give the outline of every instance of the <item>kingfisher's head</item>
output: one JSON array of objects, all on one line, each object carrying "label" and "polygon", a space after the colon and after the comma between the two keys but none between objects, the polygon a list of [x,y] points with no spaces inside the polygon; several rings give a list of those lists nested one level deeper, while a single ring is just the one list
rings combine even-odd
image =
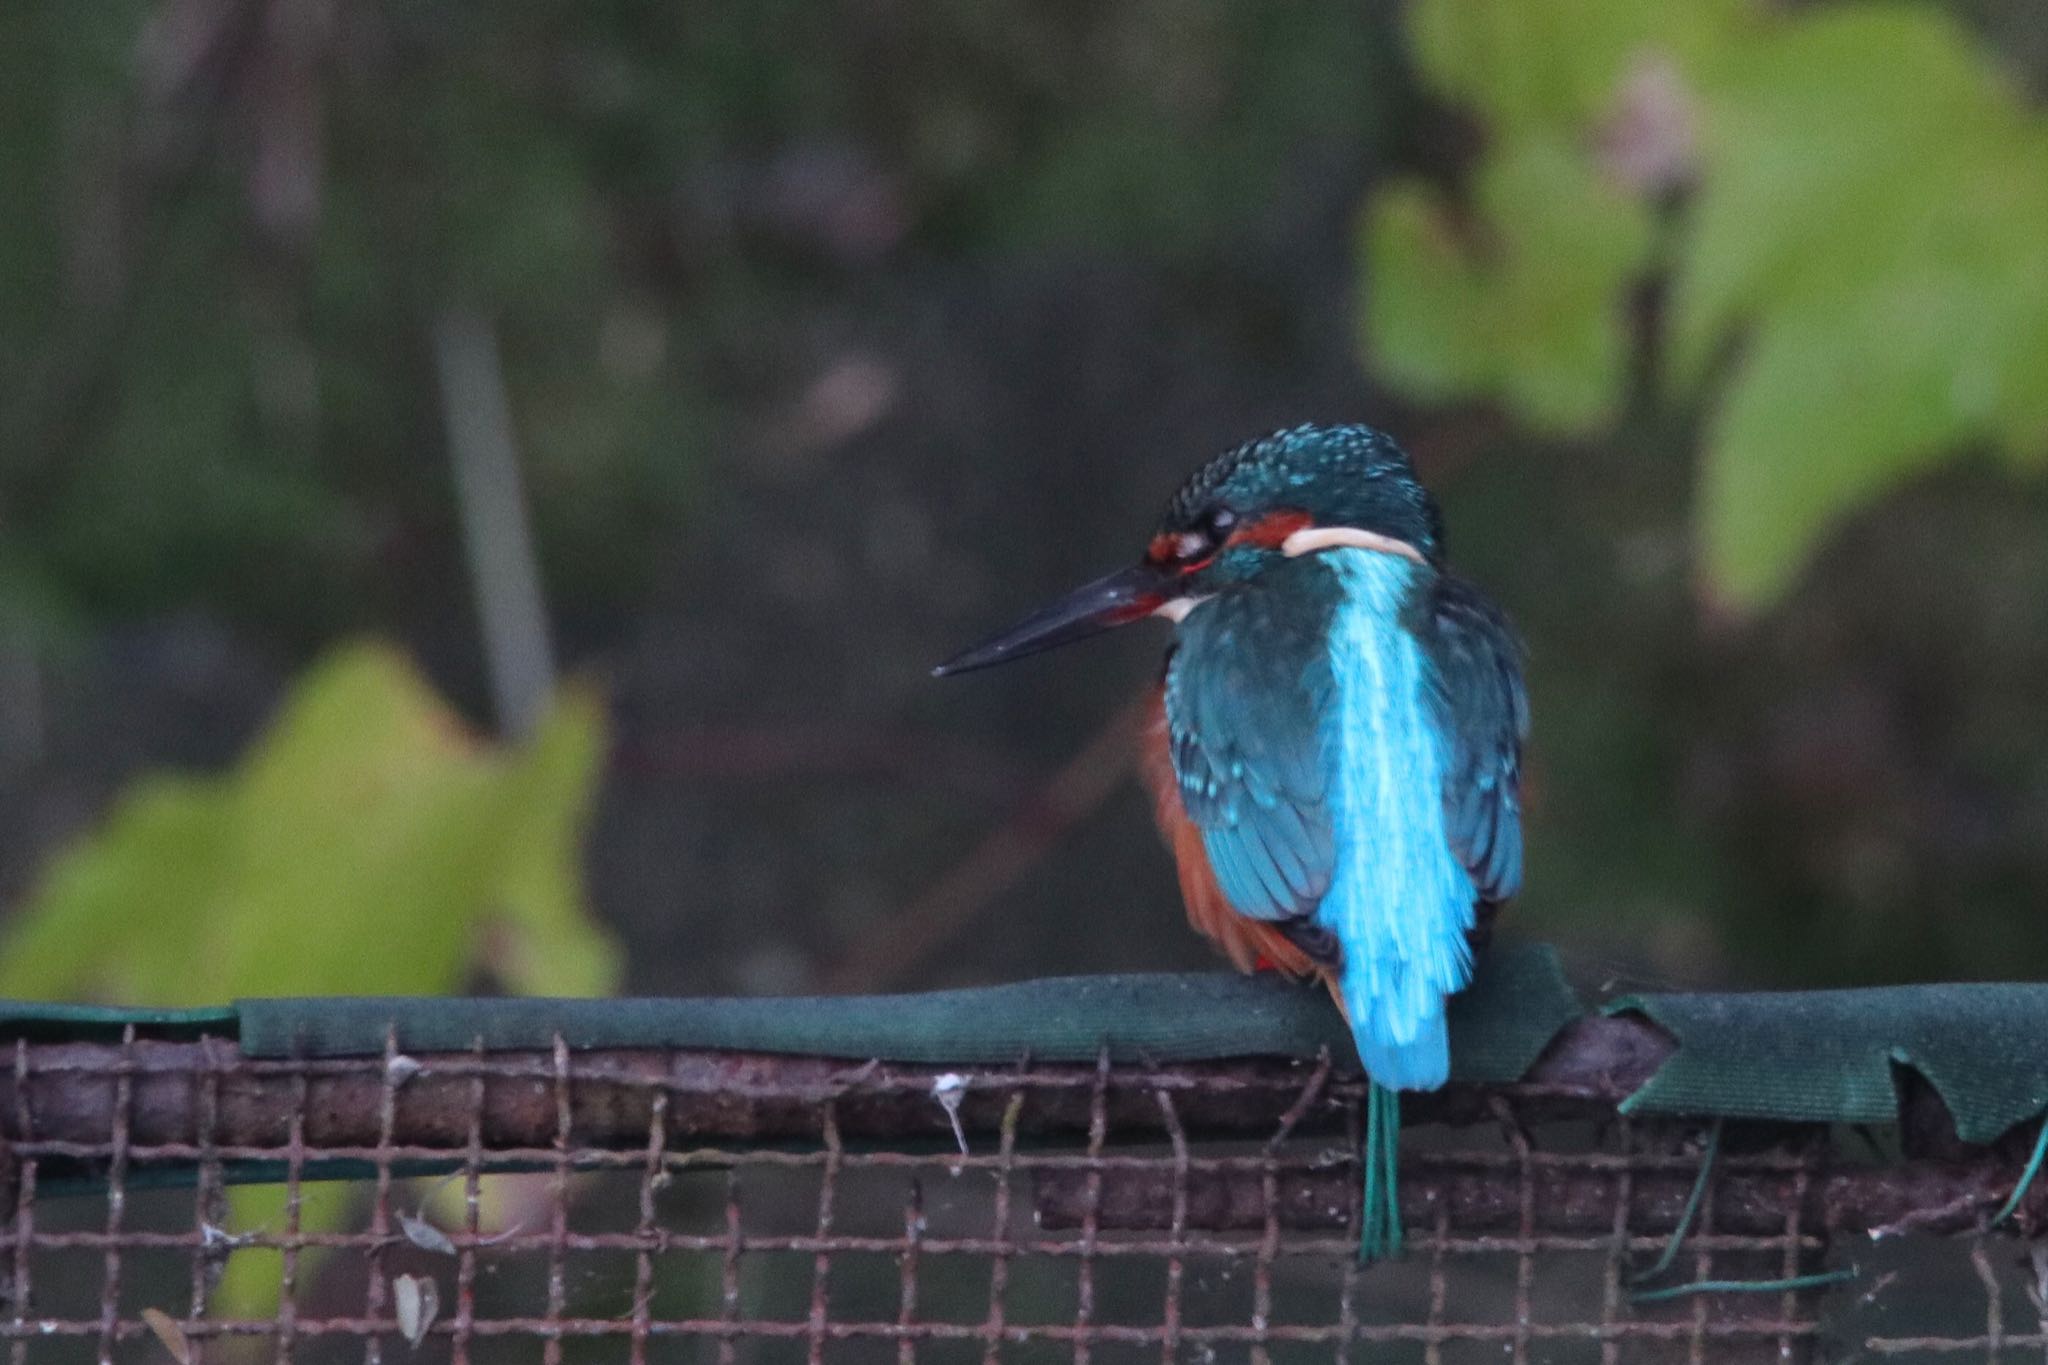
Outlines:
[{"label": "kingfisher's head", "polygon": [[1177,621],[1203,599],[1230,584],[1246,581],[1280,560],[1339,546],[1355,546],[1435,566],[1442,560],[1442,522],[1435,501],[1416,479],[1408,457],[1390,437],[1368,426],[1300,426],[1246,443],[1216,458],[1193,475],[1172,497],[1139,563],[1088,584],[933,670],[941,676],[1010,661],[1155,614]]}]

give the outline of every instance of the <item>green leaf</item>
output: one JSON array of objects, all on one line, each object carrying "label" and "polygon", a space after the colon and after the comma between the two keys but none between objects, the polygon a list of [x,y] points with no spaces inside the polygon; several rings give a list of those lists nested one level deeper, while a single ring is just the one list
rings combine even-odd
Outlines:
[{"label": "green leaf", "polygon": [[[2028,290],[2007,296],[2006,302],[2024,315],[2005,332],[2009,342],[1997,382],[2002,402],[1993,422],[2001,450],[2016,467],[2033,470],[2048,464],[2048,279],[2036,278]],[[2036,261],[2042,275],[2048,275],[2048,258]]]},{"label": "green leaf", "polygon": [[1822,309],[1778,312],[1760,326],[1733,377],[1727,402],[1712,425],[1696,513],[1707,587],[1736,610],[1754,610],[1786,589],[1824,534],[1842,515],[1940,460],[1971,434],[1971,426],[1955,408],[1947,328],[1929,327],[1930,315],[1948,306],[1940,279],[1864,296],[1844,314]]},{"label": "green leaf", "polygon": [[1491,330],[1492,302],[1449,213],[1425,187],[1406,182],[1383,191],[1368,205],[1361,231],[1362,251],[1373,267],[1361,280],[1361,310],[1367,351],[1377,370],[1398,386],[1422,398],[1441,401],[1490,386],[1499,372]]},{"label": "green leaf", "polygon": [[[603,711],[594,695],[568,690],[522,750],[496,750],[479,742],[398,654],[376,645],[341,649],[302,678],[276,720],[235,772],[220,778],[148,777],[135,784],[100,830],[60,857],[0,943],[0,995],[36,999],[91,997],[137,1004],[215,1004],[245,995],[412,994],[459,991],[482,965],[517,992],[600,995],[617,987],[622,965],[615,943],[589,918],[579,885],[580,842],[604,749]],[[215,1295],[228,1316],[263,1316],[274,1310],[281,1266],[275,1252],[237,1251]],[[268,1186],[233,1193],[234,1226],[282,1230],[284,1191]],[[315,1231],[339,1226],[348,1204],[308,1186],[299,1227]],[[309,1273],[317,1251],[302,1252],[301,1274]]]},{"label": "green leaf", "polygon": [[1674,293],[1674,364],[1690,380],[1747,324],[1751,331],[1709,434],[1696,521],[1707,586],[1737,610],[1758,610],[1786,590],[1831,528],[1912,476],[1961,451],[2000,446],[2024,462],[2048,446],[2048,216],[2048,133],[1949,22],[1925,10],[1860,7],[1805,15],[1729,67],[1729,82],[1710,101],[1703,179]]},{"label": "green leaf", "polygon": [[[133,784],[91,842],[60,856],[28,903],[12,920],[0,954],[0,997],[59,1000],[81,997],[137,1004],[221,1003],[222,996],[178,990],[180,974],[134,950],[130,934],[152,939],[155,923],[169,917],[182,932],[204,908],[229,839],[214,783],[174,777],[144,777]],[[190,960],[189,947],[177,957]]]},{"label": "green leaf", "polygon": [[[1674,367],[1692,381],[1744,317],[1870,286],[1932,252],[1954,253],[2016,213],[2025,218],[2047,171],[2039,124],[1951,22],[1924,8],[1859,7],[1824,10],[1784,22],[1767,41],[1746,45],[1723,64],[1721,81],[1702,93],[1701,182],[1687,217],[1687,246],[1674,275]],[[1994,257],[2024,242],[1989,242]]]},{"label": "green leaf", "polygon": [[1475,188],[1478,223],[1463,226],[1421,189],[1401,185],[1370,205],[1364,230],[1365,250],[1374,267],[1363,288],[1367,351],[1387,377],[1425,396],[1494,398],[1510,403],[1539,423],[1569,430],[1601,421],[1621,384],[1629,344],[1623,309],[1626,287],[1643,271],[1651,240],[1648,210],[1597,175],[1590,162],[1560,141],[1532,137],[1490,158]]},{"label": "green leaf", "polygon": [[508,754],[480,744],[399,656],[382,647],[360,646],[337,652],[303,678],[272,727],[236,771],[218,779],[146,778],[122,800],[101,830],[59,858],[0,943],[0,994],[40,999],[88,996],[137,1004],[208,1004],[255,994],[430,993],[461,989],[493,943],[520,967],[505,984],[525,990],[584,995],[610,990],[620,974],[616,948],[586,914],[578,887],[577,848],[603,743],[600,710],[589,698],[569,693],[526,751]]},{"label": "green leaf", "polygon": [[496,857],[498,909],[505,931],[491,937],[489,964],[495,977],[517,993],[581,996],[607,994],[617,988],[622,962],[612,940],[591,930],[580,885],[580,839],[603,760],[605,731],[601,699],[589,690],[566,689],[505,778],[501,795],[503,828]]},{"label": "green leaf", "polygon": [[[1876,3],[1773,10],[1757,4],[1600,1],[1552,8],[1499,0],[1419,0],[1410,17],[1416,52],[1433,81],[1486,117],[1491,143],[1475,174],[1472,221],[1459,223],[1413,186],[1395,186],[1374,204],[1363,239],[1371,275],[1364,311],[1369,348],[1387,377],[1425,398],[1493,398],[1538,427],[1581,431],[1610,419],[1625,396],[1619,309],[1650,257],[1647,211],[1600,172],[1603,148],[1645,146],[1691,182],[1671,244],[1667,363],[1677,391],[1726,380],[1710,400],[1695,522],[1706,586],[1734,609],[1757,610],[1785,591],[1832,527],[1920,471],[1963,452],[1994,448],[2022,467],[2048,460],[2048,130],[2048,126],[1956,23],[1930,6]],[[1670,180],[1636,173],[1645,194]],[[1659,74],[1637,88],[1629,72]]]}]

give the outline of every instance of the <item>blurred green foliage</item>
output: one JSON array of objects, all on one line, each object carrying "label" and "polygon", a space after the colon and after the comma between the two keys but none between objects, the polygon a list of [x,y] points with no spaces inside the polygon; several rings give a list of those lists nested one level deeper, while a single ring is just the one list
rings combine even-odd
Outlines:
[{"label": "blurred green foliage", "polygon": [[527,745],[516,751],[491,751],[472,737],[403,660],[379,646],[339,650],[303,676],[269,731],[234,771],[215,777],[150,776],[129,787],[100,832],[62,853],[0,938],[0,996],[167,1005],[218,1003],[253,994],[452,993],[483,975],[521,993],[592,995],[614,990],[622,971],[617,948],[586,912],[580,877],[580,843],[603,752],[604,722],[595,698],[569,691]]},{"label": "blurred green foliage", "polygon": [[[619,948],[589,915],[581,885],[581,842],[604,751],[604,714],[595,696],[567,691],[530,740],[515,752],[481,745],[400,656],[378,645],[337,650],[302,676],[269,730],[233,772],[211,777],[147,776],[132,782],[99,831],[60,854],[34,895],[13,913],[0,940],[0,997],[170,1005],[215,1004],[251,995],[456,993],[486,977],[513,992],[579,996],[611,993],[623,974]],[[282,1283],[276,1257],[237,1256],[217,1292],[223,1311],[272,1313]],[[288,1196],[280,1186],[235,1191],[235,1226],[278,1226]],[[297,1213],[301,1230],[332,1228],[346,1215],[345,1190],[307,1199]]]},{"label": "blurred green foliage", "polygon": [[1859,4],[1786,9],[1738,0],[1598,0],[1533,8],[1513,0],[1420,0],[1410,8],[1413,48],[1428,79],[1482,122],[1487,143],[1460,194],[1414,181],[1396,184],[1372,203],[1363,228],[1366,345],[1383,372],[1421,395],[1496,399],[1538,428],[1577,433],[1613,422],[1634,402],[1693,404],[1707,410],[1693,525],[1706,588],[1731,606],[1751,610],[1777,599],[1837,522],[1933,462],[1992,449],[2021,466],[2048,463],[2048,122],[1945,14],[1926,6]]}]

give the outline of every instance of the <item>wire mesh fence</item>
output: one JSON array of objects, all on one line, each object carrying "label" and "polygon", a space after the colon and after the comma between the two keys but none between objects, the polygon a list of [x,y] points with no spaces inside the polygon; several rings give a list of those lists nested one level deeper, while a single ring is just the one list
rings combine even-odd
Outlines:
[{"label": "wire mesh fence", "polygon": [[[1628,1118],[1615,1107],[1660,1055],[1655,1031],[1629,1020],[1588,1019],[1566,1031],[1525,1082],[1412,1099],[1401,1176],[1410,1250],[1398,1263],[1356,1263],[1361,1085],[1324,1062],[1011,1065],[970,1070],[683,1050],[490,1051],[309,1060],[249,1058],[231,1040],[14,1043],[0,1086],[5,1139],[0,1331],[12,1360],[837,1362],[1224,1361],[1599,1362],[2048,1359],[2041,1253],[1989,1225],[2017,1182],[2028,1144],[1904,1156],[1888,1138],[1809,1126]],[[2030,1191],[2010,1222],[2032,1231],[2047,1211]]]}]

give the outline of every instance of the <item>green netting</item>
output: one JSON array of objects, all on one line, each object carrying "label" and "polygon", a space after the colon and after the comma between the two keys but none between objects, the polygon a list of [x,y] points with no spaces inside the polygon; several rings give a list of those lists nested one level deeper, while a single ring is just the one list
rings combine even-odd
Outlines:
[{"label": "green netting", "polygon": [[1910,1066],[1928,1080],[1948,1107],[1963,1141],[1986,1142],[2048,1108],[2048,984],[1958,984],[1833,991],[1632,996],[1609,1003],[1606,1012],[1638,1011],[1670,1033],[1679,1046],[1665,1064],[1624,1103],[1625,1110],[1816,1122],[1891,1123],[1899,1110],[1893,1066]]},{"label": "green netting", "polygon": [[[1347,1031],[1323,990],[1274,977],[1205,973],[1071,977],[901,996],[738,999],[547,1000],[543,999],[426,1000],[367,998],[240,1001],[242,1047],[253,1056],[335,1056],[380,1052],[391,1032],[406,1051],[463,1050],[481,1039],[487,1048],[546,1048],[558,1034],[577,1048],[691,1047],[926,1063],[1000,1064],[1026,1053],[1043,1061],[1092,1061],[1106,1045],[1113,1060],[1167,1062],[1243,1056],[1314,1056],[1323,1048],[1355,1062]],[[1473,987],[1452,1002],[1453,1075],[1464,1081],[1503,1083],[1520,1078],[1558,1030],[1583,1010],[1564,978],[1554,951],[1545,945],[1502,945],[1486,957]]]}]

